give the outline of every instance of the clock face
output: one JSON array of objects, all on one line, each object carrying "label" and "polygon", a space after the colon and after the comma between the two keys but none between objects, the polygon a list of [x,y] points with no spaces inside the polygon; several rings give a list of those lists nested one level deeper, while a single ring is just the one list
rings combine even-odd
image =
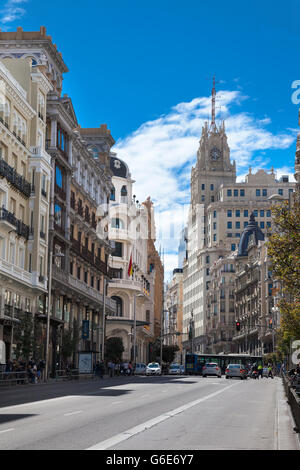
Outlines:
[{"label": "clock face", "polygon": [[215,161],[219,159],[220,159],[221,155],[221,151],[218,148],[214,147],[211,151],[210,153],[211,159]]}]

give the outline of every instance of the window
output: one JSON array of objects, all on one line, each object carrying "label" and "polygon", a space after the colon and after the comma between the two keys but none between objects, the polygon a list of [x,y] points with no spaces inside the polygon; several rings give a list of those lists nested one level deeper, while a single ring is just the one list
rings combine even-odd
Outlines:
[{"label": "window", "polygon": [[114,186],[111,190],[110,199],[111,201],[115,201],[115,190]]},{"label": "window", "polygon": [[81,277],[81,268],[79,265],[77,268],[77,279],[79,279],[80,281]]},{"label": "window", "polygon": [[231,244],[231,251],[235,251],[236,249],[236,244]]},{"label": "window", "polygon": [[248,226],[248,222],[246,222],[248,221],[244,222],[244,228]]},{"label": "window", "polygon": [[211,202],[214,202],[214,196],[211,196]]},{"label": "window", "polygon": [[111,227],[114,228],[120,229],[124,229],[124,224],[122,220],[118,218],[112,218]]},{"label": "window", "polygon": [[217,213],[218,212],[214,211],[213,216],[213,218],[216,218],[217,217]]},{"label": "window", "polygon": [[201,189],[204,190],[205,190],[205,184],[202,184]]},{"label": "window", "polygon": [[208,256],[206,256],[206,263],[209,264],[210,262],[210,257]]},{"label": "window", "polygon": [[293,188],[289,188],[289,192],[290,194],[293,193]]},{"label": "window", "polygon": [[232,210],[228,210],[227,213],[227,217],[232,217]]},{"label": "window", "polygon": [[236,217],[240,217],[240,210],[236,210],[236,215],[235,213]]},{"label": "window", "polygon": [[211,191],[215,190],[214,189],[214,185],[212,183],[210,186]]},{"label": "window", "polygon": [[205,202],[205,197],[203,194],[201,197],[201,201],[204,202]]},{"label": "window", "polygon": [[112,253],[112,256],[118,257],[122,257],[123,255],[123,244],[119,242],[115,242],[115,248]]},{"label": "window", "polygon": [[264,210],[260,210],[260,217],[264,217],[265,213],[264,215]]},{"label": "window", "polygon": [[61,169],[57,166],[56,167],[56,177],[55,181],[56,185],[60,188],[63,188],[63,174]]},{"label": "window", "polygon": [[267,210],[266,212],[266,216],[269,217],[271,217],[271,210]]},{"label": "window", "polygon": [[232,238],[232,233],[227,233],[227,237],[230,238]]},{"label": "window", "polygon": [[244,210],[244,217],[248,217],[248,210]]},{"label": "window", "polygon": [[256,189],[256,196],[259,197],[260,197],[261,193],[260,189]]},{"label": "window", "polygon": [[283,189],[278,189],[278,194],[282,196],[283,196]]},{"label": "window", "polygon": [[206,274],[208,277],[210,273],[210,269],[208,268],[206,268]]},{"label": "window", "polygon": [[240,229],[240,223],[238,220],[236,223],[236,228],[239,229]]},{"label": "window", "polygon": [[54,216],[55,222],[59,227],[62,227],[62,207],[58,204],[56,202],[55,207],[55,212]]},{"label": "window", "polygon": [[254,210],[253,212],[255,217],[258,217],[258,210]]},{"label": "window", "polygon": [[227,196],[230,197],[232,196],[232,190],[231,189],[227,189]]},{"label": "window", "polygon": [[215,243],[216,239],[216,234],[214,234],[213,236],[213,240]]},{"label": "window", "polygon": [[240,236],[240,233],[237,233],[236,232],[235,237],[240,238],[241,234]]},{"label": "window", "polygon": [[234,189],[234,197],[238,197],[238,190],[236,189]]},{"label": "window", "polygon": [[265,228],[265,223],[264,222],[260,222],[260,228],[263,229]]},{"label": "window", "polygon": [[242,189],[240,191],[240,196],[243,197],[245,196],[245,191],[246,190]]},{"label": "window", "polygon": [[266,197],[267,195],[267,189],[262,189],[262,196]]},{"label": "window", "polygon": [[266,225],[269,229],[271,226],[271,222],[266,222]]},{"label": "window", "polygon": [[216,230],[217,226],[216,222],[214,222],[213,225],[213,230]]},{"label": "window", "polygon": [[232,222],[227,222],[227,228],[230,229],[232,228]]},{"label": "window", "polygon": [[116,303],[116,312],[115,316],[122,317],[123,315],[123,302],[121,298],[116,296],[112,296],[112,301],[113,299]]}]

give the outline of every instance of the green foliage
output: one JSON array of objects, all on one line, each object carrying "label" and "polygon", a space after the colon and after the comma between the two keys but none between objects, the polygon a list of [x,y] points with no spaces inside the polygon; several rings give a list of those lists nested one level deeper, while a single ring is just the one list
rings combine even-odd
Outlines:
[{"label": "green foliage", "polygon": [[28,313],[20,313],[18,316],[20,322],[14,326],[14,342],[16,345],[15,353],[17,358],[21,356],[24,360],[28,361],[33,352],[34,335],[33,334],[34,326],[33,319],[33,315]]},{"label": "green foliage", "polygon": [[123,340],[119,337],[114,337],[107,339],[105,345],[106,350],[105,355],[107,360],[115,362],[117,361],[121,361],[122,357],[122,353],[124,352]]},{"label": "green foliage", "polygon": [[[179,351],[179,347],[176,345],[163,345],[162,352],[162,361],[168,364],[170,364],[174,361],[175,355],[176,352]],[[155,345],[155,355],[154,353],[155,358],[160,357],[160,345],[159,343]]]},{"label": "green foliage", "polygon": [[274,207],[273,211],[274,221],[274,228],[268,242],[268,253],[271,259],[272,263],[273,278],[281,281],[284,297],[280,300],[279,305],[281,316],[281,326],[279,347],[282,352],[286,350],[286,346],[292,338],[300,338],[300,204],[298,199],[292,207],[286,202]]},{"label": "green foliage", "polygon": [[63,330],[62,337],[62,357],[64,361],[67,361],[76,351],[79,338],[79,330],[78,323],[75,318],[73,321],[73,325],[71,326],[67,329]]}]

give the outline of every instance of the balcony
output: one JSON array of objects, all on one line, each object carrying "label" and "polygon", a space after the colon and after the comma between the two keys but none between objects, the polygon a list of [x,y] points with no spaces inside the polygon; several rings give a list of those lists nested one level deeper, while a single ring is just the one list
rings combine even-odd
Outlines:
[{"label": "balcony", "polygon": [[27,241],[29,238],[30,230],[29,226],[28,226],[25,224],[20,220],[18,220],[17,232],[18,236],[20,236],[26,239]]},{"label": "balcony", "polygon": [[81,252],[81,256],[87,261],[92,264],[94,264],[94,254],[90,251],[84,246],[82,246]]},{"label": "balcony", "polygon": [[32,274],[22,268],[19,267],[1,258],[0,259],[0,270],[1,274],[5,274],[14,279],[23,283],[25,283],[24,282],[28,284],[28,286],[32,286]]},{"label": "balcony", "polygon": [[0,208],[0,225],[1,229],[7,232],[9,232],[13,230],[16,230],[18,226],[18,219],[12,213],[8,211],[3,207],[4,208]]},{"label": "balcony", "polygon": [[46,160],[49,165],[51,164],[51,158],[49,154],[42,148],[44,147],[30,147],[30,150],[33,158],[40,158]]},{"label": "balcony", "polygon": [[144,293],[143,290],[143,284],[140,282],[131,280],[119,279],[115,279],[114,278],[113,283],[109,283],[108,286],[109,288],[122,289],[126,289],[139,292],[140,293]]},{"label": "balcony", "polygon": [[66,200],[66,194],[64,190],[57,185],[55,183],[55,194],[59,196],[62,200]]},{"label": "balcony", "polygon": [[0,176],[5,177],[9,183],[13,185],[18,191],[28,198],[30,197],[31,193],[31,184],[25,180],[25,178],[17,173],[5,160],[1,159],[0,160]]},{"label": "balcony", "polygon": [[94,266],[98,269],[106,276],[108,275],[108,268],[107,264],[100,259],[101,258],[95,257]]}]

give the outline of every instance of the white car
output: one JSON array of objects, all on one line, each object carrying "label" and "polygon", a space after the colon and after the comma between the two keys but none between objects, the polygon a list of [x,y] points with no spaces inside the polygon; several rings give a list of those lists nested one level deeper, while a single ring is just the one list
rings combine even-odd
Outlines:
[{"label": "white car", "polygon": [[159,364],[154,362],[148,364],[146,370],[146,376],[151,375],[161,375],[161,368]]},{"label": "white car", "polygon": [[135,370],[136,371],[134,371],[136,375],[144,375],[146,372],[146,368],[147,368],[146,364],[142,363],[136,363]]}]

